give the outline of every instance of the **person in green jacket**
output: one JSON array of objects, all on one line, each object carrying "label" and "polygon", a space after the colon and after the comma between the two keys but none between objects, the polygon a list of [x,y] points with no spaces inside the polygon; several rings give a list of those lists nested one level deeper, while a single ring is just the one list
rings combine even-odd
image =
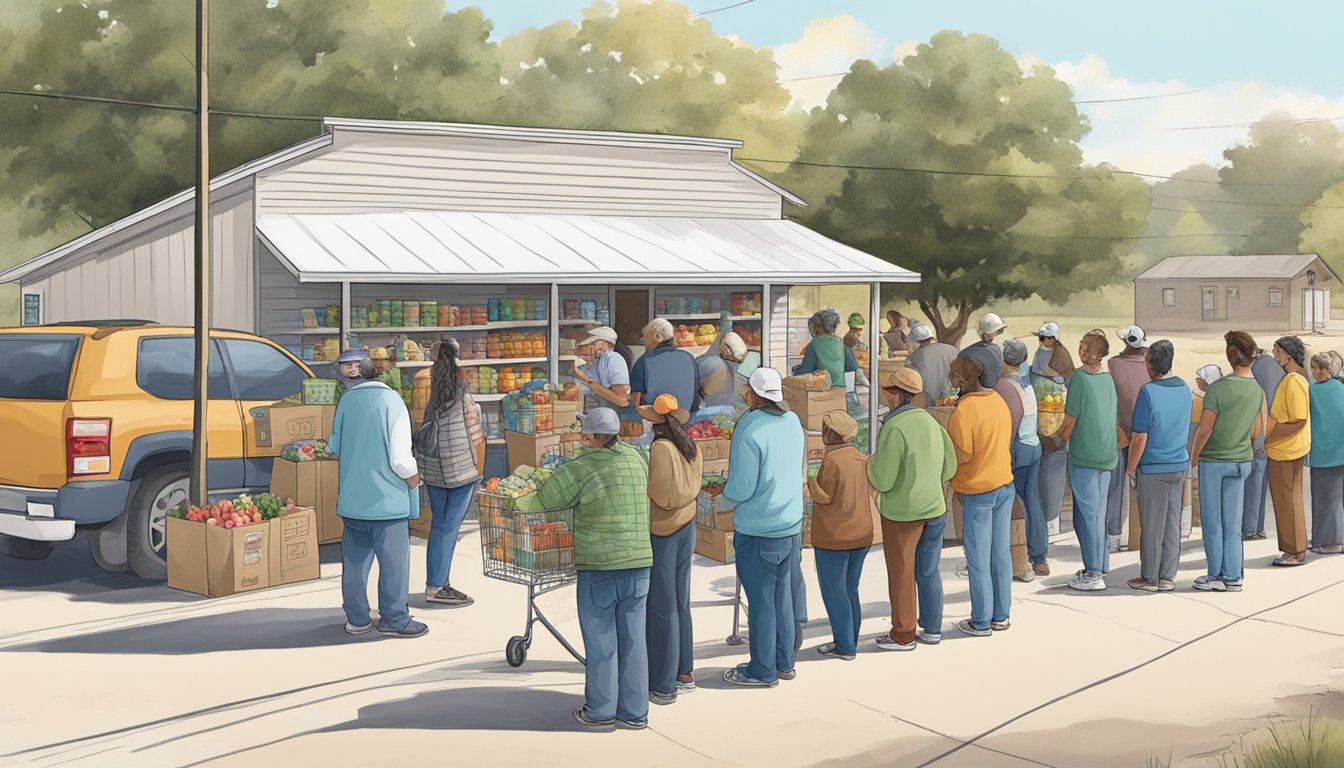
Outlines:
[{"label": "person in green jacket", "polygon": [[[910,651],[916,649],[916,640],[932,645],[941,641],[943,591],[939,567],[946,517],[945,485],[957,471],[957,460],[950,434],[925,410],[913,407],[910,402],[925,390],[921,374],[909,366],[895,370],[883,384],[883,396],[893,410],[883,419],[877,450],[868,466],[869,482],[878,493],[878,510],[880,515],[893,623],[891,631],[875,641],[882,650]],[[916,625],[916,591],[918,598],[918,629]]]},{"label": "person in green jacket", "polygon": [[653,557],[649,532],[648,463],[641,451],[619,441],[620,421],[614,409],[597,408],[579,416],[582,426],[581,442],[587,448],[579,457],[560,465],[537,493],[519,498],[517,508],[524,511],[574,509],[574,561],[578,576],[577,592],[578,616],[586,653],[585,704],[572,714],[586,728],[639,730],[648,727],[649,675],[646,635],[646,607]]}]

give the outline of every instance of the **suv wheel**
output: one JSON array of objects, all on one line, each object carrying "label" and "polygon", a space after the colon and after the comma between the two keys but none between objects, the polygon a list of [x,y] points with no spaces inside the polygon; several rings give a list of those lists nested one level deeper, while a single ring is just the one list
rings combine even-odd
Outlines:
[{"label": "suv wheel", "polygon": [[162,581],[167,578],[167,557],[166,524],[168,510],[189,497],[190,472],[184,465],[157,469],[140,481],[127,515],[127,559],[132,571],[142,578]]}]

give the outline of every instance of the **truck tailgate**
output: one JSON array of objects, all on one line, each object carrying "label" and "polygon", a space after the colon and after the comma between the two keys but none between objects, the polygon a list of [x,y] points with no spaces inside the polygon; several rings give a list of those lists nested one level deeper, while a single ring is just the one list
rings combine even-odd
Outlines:
[{"label": "truck tailgate", "polygon": [[53,488],[63,485],[67,478],[66,435],[70,378],[81,337],[77,335],[7,333],[0,336],[0,436],[0,484],[36,488]]}]

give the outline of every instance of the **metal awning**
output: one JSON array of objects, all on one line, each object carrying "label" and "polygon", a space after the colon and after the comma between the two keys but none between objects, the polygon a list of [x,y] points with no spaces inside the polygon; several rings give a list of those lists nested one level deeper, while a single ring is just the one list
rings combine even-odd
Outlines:
[{"label": "metal awning", "polygon": [[708,284],[772,282],[777,284],[918,283],[919,275],[821,235],[798,224],[778,219],[675,218],[482,213],[447,211],[402,211],[398,212],[323,215],[264,214],[256,225],[261,239],[296,278],[304,282],[396,283],[421,281],[492,284],[515,282],[574,284]]}]

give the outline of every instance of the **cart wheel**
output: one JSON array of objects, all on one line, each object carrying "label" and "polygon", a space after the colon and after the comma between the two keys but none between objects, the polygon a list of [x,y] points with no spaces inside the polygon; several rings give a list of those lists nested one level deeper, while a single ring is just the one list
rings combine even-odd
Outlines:
[{"label": "cart wheel", "polygon": [[526,660],[527,653],[526,640],[520,636],[515,636],[509,640],[506,649],[506,659],[509,665],[516,668],[522,666]]},{"label": "cart wheel", "polygon": [[728,646],[740,646],[746,641],[740,635],[734,634],[727,637],[725,641]]}]

